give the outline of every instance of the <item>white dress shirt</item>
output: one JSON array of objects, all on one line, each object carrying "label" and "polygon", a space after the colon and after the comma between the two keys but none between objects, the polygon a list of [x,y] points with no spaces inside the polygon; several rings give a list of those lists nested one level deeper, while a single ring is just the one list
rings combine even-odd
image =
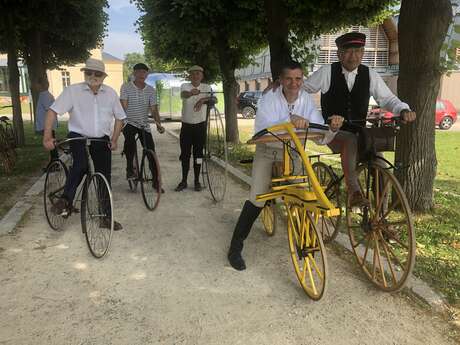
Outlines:
[{"label": "white dress shirt", "polygon": [[[280,87],[273,92],[268,92],[260,99],[258,104],[254,127],[255,133],[272,126],[290,121],[290,115],[295,115],[300,116],[308,120],[312,123],[324,124],[323,118],[316,108],[314,101],[311,96],[303,90],[300,90],[297,98],[294,103],[290,104],[289,105],[282,91],[284,89]],[[330,131],[321,131],[325,134],[322,140],[316,142],[319,144],[324,145],[330,142],[334,137],[336,133],[329,130]],[[312,129],[312,131],[317,131],[319,130]]]},{"label": "white dress shirt", "polygon": [[93,137],[101,137],[105,135],[110,136],[112,132],[114,119],[123,120],[126,116],[115,90],[105,84],[101,86],[95,95],[86,83],[82,82],[66,87],[50,108],[58,114],[61,115],[67,112],[69,113],[69,119],[68,126],[69,132],[74,132],[84,136]]},{"label": "white dress shirt", "polygon": [[[370,89],[370,94],[376,101],[380,107],[390,111],[397,115],[399,115],[401,111],[405,109],[410,110],[409,105],[403,102],[392,93],[379,74],[369,67]],[[328,92],[331,82],[331,65],[326,65],[314,72],[304,83],[304,88],[310,93],[315,93],[319,91],[324,94]],[[344,75],[349,91],[351,91],[354,85],[358,69],[353,70],[351,72],[342,67],[342,72]]]}]

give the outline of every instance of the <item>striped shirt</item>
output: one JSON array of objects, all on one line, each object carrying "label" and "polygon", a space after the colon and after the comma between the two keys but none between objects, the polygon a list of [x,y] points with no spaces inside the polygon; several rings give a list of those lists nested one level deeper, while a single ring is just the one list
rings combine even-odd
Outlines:
[{"label": "striped shirt", "polygon": [[120,92],[120,100],[128,100],[128,105],[126,110],[127,122],[131,125],[138,128],[143,128],[150,133],[150,127],[148,123],[148,115],[152,106],[157,105],[156,90],[147,84],[143,89],[138,88],[133,82],[129,82],[122,85]]}]

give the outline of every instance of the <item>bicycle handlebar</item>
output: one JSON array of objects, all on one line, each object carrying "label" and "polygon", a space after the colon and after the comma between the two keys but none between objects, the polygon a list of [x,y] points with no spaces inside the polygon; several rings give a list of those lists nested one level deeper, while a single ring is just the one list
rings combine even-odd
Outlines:
[{"label": "bicycle handlebar", "polygon": [[83,137],[76,137],[74,138],[69,138],[61,140],[55,142],[55,146],[57,147],[61,147],[66,144],[72,141],[83,141],[83,140],[87,142],[103,142],[109,144],[111,140],[95,138]]},{"label": "bicycle handlebar", "polygon": [[[310,127],[312,129],[327,130],[325,131],[329,130],[329,126],[323,124],[313,123],[309,123],[309,125],[307,129],[306,129],[307,131]],[[253,135],[252,140],[255,140],[269,133],[268,129],[264,129]]]}]

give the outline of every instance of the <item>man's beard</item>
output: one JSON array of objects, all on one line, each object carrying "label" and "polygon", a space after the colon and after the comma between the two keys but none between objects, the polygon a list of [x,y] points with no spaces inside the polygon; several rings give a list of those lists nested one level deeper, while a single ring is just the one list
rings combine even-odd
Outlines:
[{"label": "man's beard", "polygon": [[85,77],[85,82],[86,82],[88,86],[92,87],[96,87],[100,86],[103,82],[104,77],[86,76]]}]

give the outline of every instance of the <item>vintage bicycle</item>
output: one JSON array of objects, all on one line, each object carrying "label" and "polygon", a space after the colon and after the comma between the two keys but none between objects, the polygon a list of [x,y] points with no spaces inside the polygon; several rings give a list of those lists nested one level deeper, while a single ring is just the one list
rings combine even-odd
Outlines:
[{"label": "vintage bicycle", "polygon": [[202,175],[203,185],[207,186],[214,201],[219,202],[223,200],[226,192],[227,178],[228,150],[226,139],[226,135],[223,115],[219,111],[216,106],[217,100],[214,96],[218,93],[213,91],[211,92],[201,92],[210,96],[210,98],[206,103],[207,107],[206,112],[206,117],[207,127],[202,169]]},{"label": "vintage bicycle", "polygon": [[325,193],[334,205],[340,208],[342,212],[337,217],[321,218],[321,227],[324,231],[323,238],[329,241],[336,237],[342,222],[342,215],[346,210],[346,225],[353,252],[359,265],[371,282],[381,289],[387,291],[398,291],[405,286],[415,264],[416,243],[411,211],[407,199],[401,186],[391,171],[401,167],[396,167],[377,152],[394,151],[395,143],[395,138],[399,130],[399,116],[395,116],[390,119],[384,119],[380,117],[374,117],[367,119],[371,124],[370,128],[359,128],[360,146],[364,148],[358,168],[358,179],[362,193],[371,202],[368,206],[352,209],[346,205],[347,198],[340,185],[344,177],[336,174],[332,166],[324,163],[320,159],[328,154],[310,156],[310,160],[316,160],[312,166]]},{"label": "vintage bicycle", "polygon": [[[330,240],[335,236],[336,229],[328,230],[334,224],[338,227],[342,205],[339,184],[340,179],[328,174],[332,168],[324,164],[311,163],[312,157],[307,156],[299,138],[313,138],[321,134],[308,131],[295,131],[291,123],[284,123],[264,130],[256,134],[248,143],[253,144],[279,141],[283,143],[283,170],[280,176],[272,178],[272,187],[270,192],[257,196],[258,201],[270,201],[281,199],[286,209],[288,236],[291,257],[297,277],[303,289],[310,298],[318,301],[323,295],[327,286],[327,258],[323,238]],[[395,167],[385,168],[375,162],[377,156],[371,144],[371,153],[358,169],[360,185],[364,194],[370,201],[370,205],[353,209],[346,205],[347,227],[352,248],[359,265],[369,279],[378,287],[386,291],[398,291],[404,286],[412,271],[415,259],[415,238],[410,209],[401,187],[393,174],[388,171]],[[292,166],[294,153],[301,160],[303,173],[294,173]],[[310,124],[310,128],[327,129],[323,125]],[[385,127],[397,131],[395,124],[386,123]]]},{"label": "vintage bicycle", "polygon": [[[103,139],[98,139],[83,137],[69,138],[56,143],[56,148],[68,153],[69,151],[68,145],[73,141],[84,141],[85,145],[85,150],[88,163],[88,170],[84,177],[82,186],[79,190],[73,205],[69,208],[67,213],[60,215],[56,214],[54,210],[57,201],[61,198],[68,176],[68,168],[60,158],[52,161],[47,165],[44,189],[44,206],[46,218],[51,228],[57,231],[61,231],[66,221],[73,212],[78,212],[75,206],[80,201],[80,213],[81,227],[91,254],[97,258],[101,258],[107,254],[110,247],[114,227],[113,206],[113,202],[111,188],[103,173],[95,172],[93,163],[90,157],[90,145],[94,142],[100,142],[109,145],[110,141]],[[109,227],[102,226],[102,222],[107,219],[109,220]]]},{"label": "vintage bicycle", "polygon": [[[131,191],[136,192],[139,182],[141,186],[141,192],[144,203],[147,209],[152,211],[156,209],[159,204],[160,198],[163,191],[162,186],[160,167],[159,161],[155,151],[146,148],[145,127],[142,127],[142,136],[136,135],[136,150],[135,150],[133,166],[134,178],[127,178],[129,186]],[[142,154],[141,163],[139,166],[139,160],[137,147],[139,140],[142,144]]]}]

